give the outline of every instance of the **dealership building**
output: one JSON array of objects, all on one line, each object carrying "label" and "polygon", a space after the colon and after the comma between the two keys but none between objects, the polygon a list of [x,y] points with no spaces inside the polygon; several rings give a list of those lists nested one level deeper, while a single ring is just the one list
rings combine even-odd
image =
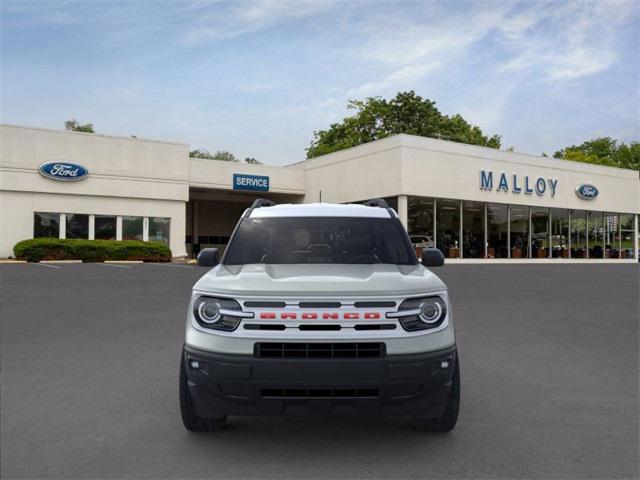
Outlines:
[{"label": "dealership building", "polygon": [[511,262],[637,262],[640,203],[640,180],[638,172],[407,135],[398,135],[282,167],[190,158],[188,144],[4,125],[0,129],[0,259],[13,256],[12,247],[20,240],[37,237],[162,241],[169,245],[175,257],[190,256],[206,246],[224,248],[241,213],[259,196],[280,203],[357,203],[383,197],[394,208],[416,244],[434,246],[454,261]]}]

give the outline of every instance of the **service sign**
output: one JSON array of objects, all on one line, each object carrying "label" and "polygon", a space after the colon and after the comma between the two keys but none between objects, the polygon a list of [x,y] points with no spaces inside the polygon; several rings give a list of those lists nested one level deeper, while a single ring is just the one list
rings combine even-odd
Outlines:
[{"label": "service sign", "polygon": [[233,174],[233,190],[258,191],[269,191],[269,177],[265,176],[242,174]]},{"label": "service sign", "polygon": [[596,198],[599,194],[599,190],[595,186],[588,184],[582,184],[577,186],[575,191],[577,196],[582,199],[587,200],[592,200]]},{"label": "service sign", "polygon": [[41,164],[38,171],[44,176],[53,180],[60,181],[78,181],[87,177],[89,173],[86,168],[76,163],[64,161],[52,161]]}]

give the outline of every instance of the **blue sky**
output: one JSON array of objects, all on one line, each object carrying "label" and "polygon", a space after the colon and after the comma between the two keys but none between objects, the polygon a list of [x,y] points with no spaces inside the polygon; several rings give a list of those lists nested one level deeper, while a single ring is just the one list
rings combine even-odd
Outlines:
[{"label": "blue sky", "polygon": [[306,0],[194,1],[53,1],[5,0],[1,3],[2,95],[2,123],[59,128],[70,118],[93,123],[99,133],[181,141],[198,148],[230,150],[242,158],[249,155],[269,164],[283,164],[303,160],[314,130],[323,129],[347,115],[346,100],[376,95],[390,97],[399,91],[412,89],[435,102],[444,114],[459,113],[489,134],[501,134],[505,147],[536,155],[598,136],[611,136],[627,142],[640,139],[640,3],[632,1],[562,2],[558,1],[492,2],[406,2]]}]

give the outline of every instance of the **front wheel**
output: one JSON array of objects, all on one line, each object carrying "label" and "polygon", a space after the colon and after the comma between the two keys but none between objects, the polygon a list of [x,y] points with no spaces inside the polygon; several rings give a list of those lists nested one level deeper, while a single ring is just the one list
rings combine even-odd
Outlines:
[{"label": "front wheel", "polygon": [[455,427],[458,418],[460,401],[460,379],[459,358],[456,354],[454,371],[451,390],[447,402],[444,414],[440,417],[434,418],[428,418],[417,416],[413,416],[413,422],[416,429],[421,431],[440,432],[449,432]]},{"label": "front wheel", "polygon": [[188,388],[185,361],[185,353],[183,349],[181,357],[179,387],[180,409],[182,420],[185,428],[190,431],[195,432],[208,432],[223,429],[226,423],[226,416],[214,418],[208,418],[199,416],[196,410]]}]

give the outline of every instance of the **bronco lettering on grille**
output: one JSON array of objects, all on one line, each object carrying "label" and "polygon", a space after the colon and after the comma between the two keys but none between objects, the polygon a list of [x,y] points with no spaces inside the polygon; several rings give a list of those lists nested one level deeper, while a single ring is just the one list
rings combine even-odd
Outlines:
[{"label": "bronco lettering on grille", "polygon": [[373,320],[377,320],[381,319],[381,313],[377,312],[366,312],[362,313],[358,312],[345,312],[341,313],[337,312],[325,312],[321,314],[314,312],[306,312],[299,314],[296,312],[284,312],[280,313],[268,312],[261,312],[258,317],[263,320],[271,320],[278,319],[278,315],[280,320],[295,320],[299,319],[306,320],[315,320],[319,319],[328,320],[337,320],[341,319],[348,320],[357,320],[362,319]]}]

